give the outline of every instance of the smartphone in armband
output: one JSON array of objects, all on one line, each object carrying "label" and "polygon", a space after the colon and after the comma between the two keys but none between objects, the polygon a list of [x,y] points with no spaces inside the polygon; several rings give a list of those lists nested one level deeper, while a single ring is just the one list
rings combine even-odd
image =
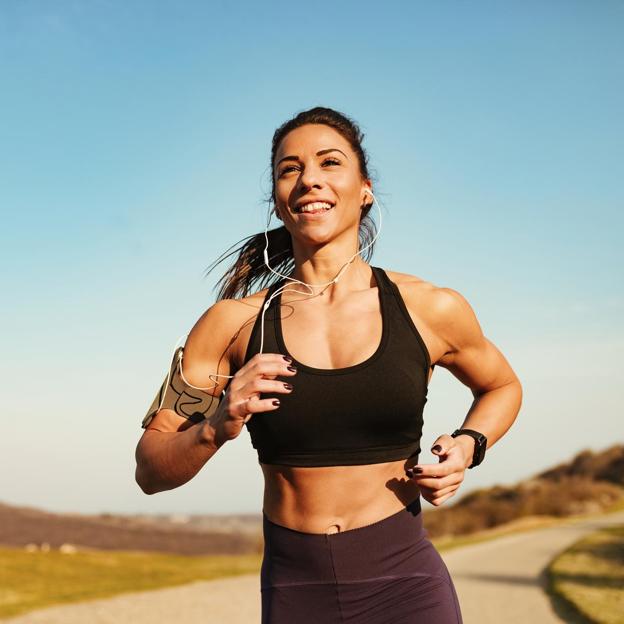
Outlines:
[{"label": "smartphone in armband", "polygon": [[142,428],[146,428],[159,410],[166,408],[172,410],[182,417],[197,423],[211,416],[216,411],[222,396],[214,396],[204,389],[200,389],[190,385],[185,381],[181,372],[184,347],[180,346],[175,350],[168,374],[150,407],[142,422]]}]

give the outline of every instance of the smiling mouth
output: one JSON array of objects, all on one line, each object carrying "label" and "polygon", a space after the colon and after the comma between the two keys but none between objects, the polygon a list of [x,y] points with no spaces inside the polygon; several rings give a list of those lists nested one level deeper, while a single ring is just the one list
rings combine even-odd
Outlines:
[{"label": "smiling mouth", "polygon": [[328,202],[310,202],[310,203],[294,208],[293,212],[297,214],[319,214],[327,212],[333,208],[334,206]]}]

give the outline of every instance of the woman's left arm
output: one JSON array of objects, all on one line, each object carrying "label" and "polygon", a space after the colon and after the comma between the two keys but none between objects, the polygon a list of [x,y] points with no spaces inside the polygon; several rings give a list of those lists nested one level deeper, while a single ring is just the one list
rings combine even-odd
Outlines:
[{"label": "woman's left arm", "polygon": [[[444,346],[445,351],[435,364],[447,369],[473,392],[474,400],[463,422],[458,428],[468,428],[484,434],[487,438],[488,449],[502,437],[515,421],[522,403],[522,387],[518,378],[503,355],[492,342],[485,337],[474,312],[465,298],[458,292],[449,288],[436,288],[431,294],[432,305],[429,309],[431,326],[437,337]],[[436,506],[453,496],[464,478],[464,472],[472,461],[475,443],[472,437],[463,434],[454,438],[447,434],[442,434],[435,441],[431,449],[439,458],[439,464],[416,464],[411,470],[424,498]]]}]

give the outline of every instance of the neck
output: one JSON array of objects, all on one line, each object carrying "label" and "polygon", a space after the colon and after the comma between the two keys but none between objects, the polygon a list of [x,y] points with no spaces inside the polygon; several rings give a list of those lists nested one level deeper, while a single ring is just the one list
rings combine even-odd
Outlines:
[{"label": "neck", "polygon": [[[345,267],[344,266],[349,257],[348,255],[343,262],[325,261],[321,258],[309,258],[301,263],[296,263],[294,271],[290,274],[291,278],[310,285],[305,287],[296,283],[286,281],[290,288],[309,292],[314,295],[327,295],[332,296],[341,292],[347,292],[359,289],[365,288],[370,284],[372,269],[361,257],[357,256]],[[343,269],[338,282],[331,283],[339,273]]]},{"label": "neck", "polygon": [[[371,281],[372,270],[357,252],[358,248],[358,238],[357,229],[334,238],[330,243],[313,246],[307,245],[303,242],[293,237],[293,250],[294,268],[289,277],[313,286],[305,286],[285,280],[289,288],[305,291],[312,295],[326,295],[332,297],[341,293],[368,288]],[[339,283],[330,283],[340,274]]]}]

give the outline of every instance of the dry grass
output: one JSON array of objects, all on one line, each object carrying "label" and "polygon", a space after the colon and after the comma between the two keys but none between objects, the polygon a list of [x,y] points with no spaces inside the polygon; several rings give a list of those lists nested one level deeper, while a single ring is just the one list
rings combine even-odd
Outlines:
[{"label": "dry grass", "polygon": [[242,574],[260,572],[261,555],[186,556],[144,552],[82,551],[72,554],[67,554],[54,550],[47,552],[27,552],[23,549],[9,548],[0,548],[0,617],[7,617],[51,605],[113,596],[117,594],[179,585],[199,580],[206,580]]},{"label": "dry grass", "polygon": [[586,621],[598,624],[624,624],[624,525],[601,529],[584,537],[555,558],[548,567],[549,590],[569,606],[576,610]]}]

